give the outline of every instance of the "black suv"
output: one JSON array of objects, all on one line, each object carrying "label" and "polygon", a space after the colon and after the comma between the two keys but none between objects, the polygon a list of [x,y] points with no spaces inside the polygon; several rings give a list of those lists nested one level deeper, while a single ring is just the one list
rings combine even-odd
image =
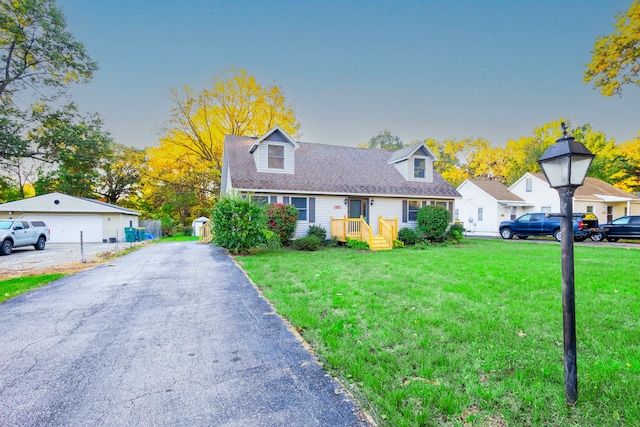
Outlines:
[{"label": "black suv", "polygon": [[640,216],[623,216],[601,226],[607,241],[614,242],[622,238],[625,239],[640,239]]}]

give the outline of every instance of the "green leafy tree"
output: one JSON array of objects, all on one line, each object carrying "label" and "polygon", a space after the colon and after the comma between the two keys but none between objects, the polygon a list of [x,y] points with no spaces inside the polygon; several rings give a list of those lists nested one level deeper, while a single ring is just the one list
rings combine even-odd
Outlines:
[{"label": "green leafy tree", "polygon": [[363,148],[380,149],[392,151],[398,150],[404,147],[404,143],[402,141],[397,135],[393,135],[390,131],[385,129],[374,136],[365,144],[358,145],[359,148]]},{"label": "green leafy tree", "polygon": [[75,82],[85,82],[92,78],[94,72],[97,68],[97,64],[93,62],[85,50],[83,44],[78,41],[67,31],[65,17],[55,4],[55,0],[2,0],[0,4],[0,101],[7,106],[15,93],[26,90],[36,92],[41,96],[43,87],[56,88],[64,88]]},{"label": "green leafy tree", "polygon": [[144,150],[124,146],[120,144],[112,143],[109,152],[106,157],[100,160],[97,170],[99,175],[96,185],[96,193],[102,196],[107,203],[117,204],[124,199],[138,195],[140,184],[141,176],[144,166]]},{"label": "green leafy tree", "polygon": [[265,241],[265,230],[266,217],[264,207],[253,201],[249,198],[244,198],[237,195],[229,195],[222,198],[217,204],[214,210],[212,219],[214,235],[214,242],[218,245],[225,248],[233,253],[244,253],[251,249],[259,246]]},{"label": "green leafy tree", "polygon": [[588,64],[584,76],[584,82],[593,82],[594,87],[599,89],[604,96],[611,96],[615,94],[621,95],[623,85],[630,84],[640,86],[640,0],[635,0],[626,12],[617,14],[614,32],[607,36],[596,38],[592,55],[592,61]]}]

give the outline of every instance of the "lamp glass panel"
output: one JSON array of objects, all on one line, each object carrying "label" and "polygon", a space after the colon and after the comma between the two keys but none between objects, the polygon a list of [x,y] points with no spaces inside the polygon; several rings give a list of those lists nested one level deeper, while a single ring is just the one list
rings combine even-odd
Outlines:
[{"label": "lamp glass panel", "polygon": [[593,158],[592,156],[587,156],[573,155],[571,159],[571,185],[575,185],[582,186],[585,178]]},{"label": "lamp glass panel", "polygon": [[563,156],[545,160],[540,163],[550,185],[553,188],[561,187],[569,185],[569,156]]}]

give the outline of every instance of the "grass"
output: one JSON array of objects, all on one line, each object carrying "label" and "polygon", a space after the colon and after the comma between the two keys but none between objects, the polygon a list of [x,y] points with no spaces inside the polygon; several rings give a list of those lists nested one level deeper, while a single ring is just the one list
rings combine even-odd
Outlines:
[{"label": "grass", "polygon": [[461,245],[427,247],[423,250],[408,248],[382,252],[363,252],[342,248],[312,252],[266,252],[236,259],[266,296],[312,346],[327,369],[345,383],[379,424],[394,426],[496,426],[519,425],[562,426],[627,426],[640,424],[640,294],[639,251],[608,247],[575,246],[575,261],[579,396],[577,406],[566,407],[564,392],[560,245],[553,243],[468,239]]},{"label": "grass", "polygon": [[176,234],[172,236],[165,236],[161,238],[160,242],[174,242],[193,241],[198,241],[200,237],[196,236],[186,236],[183,234]]},{"label": "grass", "polygon": [[0,281],[0,303],[17,296],[28,291],[65,276],[65,274],[48,274],[50,275],[34,276],[28,276]]}]

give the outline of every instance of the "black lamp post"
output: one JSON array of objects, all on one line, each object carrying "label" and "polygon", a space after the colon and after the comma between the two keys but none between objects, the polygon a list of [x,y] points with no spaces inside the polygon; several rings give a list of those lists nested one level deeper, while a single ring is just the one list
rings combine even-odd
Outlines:
[{"label": "black lamp post", "polygon": [[574,405],[577,401],[578,388],[577,378],[575,306],[573,228],[573,196],[576,188],[582,185],[592,161],[595,156],[580,142],[574,140],[573,136],[568,136],[566,126],[562,122],[563,135],[556,143],[549,147],[538,161],[550,186],[558,191],[560,199],[561,233],[563,321],[565,392],[567,405]]}]

